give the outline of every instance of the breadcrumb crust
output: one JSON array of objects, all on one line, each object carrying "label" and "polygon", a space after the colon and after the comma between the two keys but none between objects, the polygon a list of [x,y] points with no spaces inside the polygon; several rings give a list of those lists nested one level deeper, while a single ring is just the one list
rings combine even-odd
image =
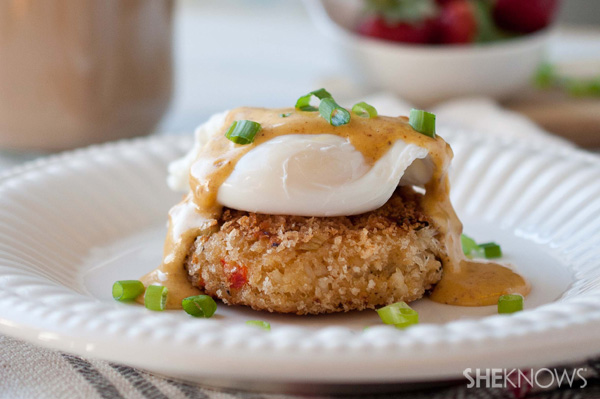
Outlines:
[{"label": "breadcrumb crust", "polygon": [[438,233],[431,221],[422,211],[419,204],[421,196],[410,188],[399,188],[385,205],[377,210],[356,216],[328,217],[307,217],[257,214],[229,209],[225,209],[219,221],[220,230],[208,236],[198,236],[186,261],[186,266],[192,282],[209,295],[218,297],[227,304],[249,306],[257,310],[286,313],[315,314],[375,308],[399,301],[412,301],[418,299],[441,278],[442,265],[439,260],[443,250]]}]

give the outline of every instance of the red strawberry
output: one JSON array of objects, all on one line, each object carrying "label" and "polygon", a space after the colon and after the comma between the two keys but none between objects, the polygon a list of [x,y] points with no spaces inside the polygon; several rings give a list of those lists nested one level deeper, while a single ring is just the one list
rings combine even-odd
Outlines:
[{"label": "red strawberry", "polygon": [[559,0],[497,0],[493,13],[495,21],[501,28],[512,31],[523,33],[530,33],[544,28],[551,22],[558,7]]},{"label": "red strawberry", "polygon": [[473,42],[477,33],[477,23],[472,5],[467,0],[452,0],[443,6],[438,20],[439,40],[442,43],[452,44],[469,43]]},{"label": "red strawberry", "polygon": [[398,42],[420,44],[429,43],[433,41],[436,33],[435,24],[432,20],[427,20],[414,23],[409,23],[403,22],[388,24],[382,16],[370,16],[361,22],[357,30],[362,35]]}]

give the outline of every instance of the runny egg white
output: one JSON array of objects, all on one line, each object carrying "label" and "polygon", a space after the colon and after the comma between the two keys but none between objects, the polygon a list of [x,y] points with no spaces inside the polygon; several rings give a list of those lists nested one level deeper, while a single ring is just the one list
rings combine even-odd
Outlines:
[{"label": "runny egg white", "polygon": [[[428,149],[399,140],[395,141],[387,152],[371,166],[364,157],[347,139],[327,132],[321,134],[295,134],[279,136],[254,147],[238,161],[233,171],[219,189],[217,199],[219,204],[230,208],[257,213],[311,216],[334,216],[358,214],[374,210],[384,205],[391,196],[398,185],[411,185],[422,186],[430,180],[433,172],[433,163],[428,156]],[[188,183],[190,170],[201,181],[204,167],[196,158],[202,146],[212,135],[220,134],[227,112],[213,116],[206,124],[197,129],[195,146],[186,157],[172,163],[169,168],[169,184],[173,189],[184,190],[189,189]]]}]

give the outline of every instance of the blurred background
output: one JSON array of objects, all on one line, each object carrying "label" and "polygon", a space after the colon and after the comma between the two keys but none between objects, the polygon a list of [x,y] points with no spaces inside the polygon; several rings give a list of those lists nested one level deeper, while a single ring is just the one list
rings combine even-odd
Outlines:
[{"label": "blurred background", "polygon": [[[452,32],[437,35],[436,44],[408,44],[378,37],[383,28],[365,26],[364,2],[347,0],[140,0],[56,0],[43,3],[24,0],[6,0],[0,7],[0,143],[5,157],[33,150],[61,150],[97,142],[151,133],[189,133],[213,113],[241,105],[276,107],[292,106],[300,95],[324,85],[342,102],[385,91],[408,103],[427,108],[462,96],[494,98],[503,106],[528,116],[545,128],[588,148],[600,148],[600,2],[596,0],[531,0],[557,9],[550,27],[514,28],[496,44],[494,36],[489,43],[447,43],[467,35],[467,41],[479,40],[463,29],[469,23],[455,22],[458,14],[449,14]],[[407,16],[417,23],[427,10]],[[512,10],[508,4],[507,18],[520,13]],[[395,0],[372,1],[384,5]],[[430,0],[441,6],[449,1]],[[386,20],[390,26],[404,22]]]}]

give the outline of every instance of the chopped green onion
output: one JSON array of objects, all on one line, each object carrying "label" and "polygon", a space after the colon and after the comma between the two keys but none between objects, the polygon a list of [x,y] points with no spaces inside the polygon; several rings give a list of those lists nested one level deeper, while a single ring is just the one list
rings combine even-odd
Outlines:
[{"label": "chopped green onion", "polygon": [[304,111],[316,111],[319,109],[309,104],[313,96],[317,97],[320,101],[326,98],[332,98],[331,94],[323,88],[316,90],[311,92],[299,98],[296,103],[295,108]]},{"label": "chopped green onion", "polygon": [[112,292],[113,298],[119,301],[126,301],[135,299],[144,292],[145,287],[141,281],[135,280],[122,280],[114,283],[112,288]]},{"label": "chopped green onion", "polygon": [[234,143],[244,145],[249,144],[253,142],[256,135],[261,129],[261,125],[256,122],[248,120],[239,120],[233,122],[226,133],[225,137]]},{"label": "chopped green onion", "polygon": [[188,297],[182,300],[182,306],[185,312],[195,317],[208,318],[212,317],[217,309],[217,305],[213,298],[207,295],[200,295],[196,296]]},{"label": "chopped green onion", "polygon": [[[327,90],[321,88],[321,89],[313,91],[299,98],[296,103],[295,108],[304,111],[314,111],[318,110],[323,118],[327,120],[332,126],[340,126],[349,123],[350,119],[350,113],[344,108],[338,105]],[[320,101],[318,108],[310,105],[310,102],[313,96],[319,99]]]},{"label": "chopped green onion", "polygon": [[434,138],[436,137],[435,128],[435,123],[436,117],[434,114],[421,110],[411,109],[409,119],[409,123],[413,128],[415,130],[427,136]]},{"label": "chopped green onion", "polygon": [[578,97],[587,97],[600,96],[600,78],[594,80],[588,80],[564,79],[564,85],[567,91],[571,96]]},{"label": "chopped green onion", "polygon": [[418,313],[407,305],[405,302],[398,302],[376,310],[383,322],[383,323],[393,325],[398,328],[405,328],[411,325],[418,324],[419,320]]},{"label": "chopped green onion", "polygon": [[516,294],[512,294],[508,295],[503,295],[499,297],[498,302],[498,313],[503,314],[508,314],[523,310],[523,296]]},{"label": "chopped green onion", "polygon": [[343,125],[349,123],[350,119],[350,113],[344,108],[340,106],[331,98],[326,98],[321,101],[319,107],[319,111],[322,117],[327,120],[330,124],[334,126],[338,126]]},{"label": "chopped green onion", "polygon": [[258,320],[249,320],[244,323],[250,326],[253,326],[261,328],[267,331],[270,331],[271,328],[270,323],[264,321]]},{"label": "chopped green onion", "polygon": [[461,242],[463,251],[465,255],[470,255],[472,252],[477,251],[481,248],[477,245],[476,241],[470,237],[464,234],[461,234]]},{"label": "chopped green onion", "polygon": [[554,66],[547,62],[543,62],[538,68],[534,77],[535,86],[541,89],[546,89],[552,87],[556,79],[556,74]]},{"label": "chopped green onion", "polygon": [[498,244],[491,242],[487,243],[479,244],[479,247],[483,250],[485,258],[489,259],[494,258],[498,258],[502,257],[502,253],[501,248]]},{"label": "chopped green onion", "polygon": [[378,116],[377,110],[372,106],[364,102],[359,102],[352,107],[352,112],[356,114],[361,117],[368,118],[374,118]]},{"label": "chopped green onion", "polygon": [[168,291],[167,287],[156,285],[149,285],[146,289],[144,300],[145,307],[151,310],[160,311],[164,310],[166,306]]},{"label": "chopped green onion", "polygon": [[289,117],[291,114],[291,112],[287,113],[281,113],[279,116],[283,118]]},{"label": "chopped green onion", "polygon": [[464,254],[469,255],[475,253],[480,256],[483,255],[486,259],[499,258],[503,256],[502,251],[500,245],[493,242],[478,244],[471,238],[466,235],[461,234],[461,242]]},{"label": "chopped green onion", "polygon": [[566,91],[569,95],[577,97],[600,97],[600,76],[594,76],[577,78],[560,74],[555,66],[547,62],[540,65],[534,77],[534,85],[540,89],[545,89],[554,88]]},{"label": "chopped green onion", "polygon": [[417,316],[417,320],[415,321],[408,319],[402,322],[394,324],[394,328],[395,327],[399,329],[404,329],[412,325],[417,324],[418,324],[418,314]]}]

